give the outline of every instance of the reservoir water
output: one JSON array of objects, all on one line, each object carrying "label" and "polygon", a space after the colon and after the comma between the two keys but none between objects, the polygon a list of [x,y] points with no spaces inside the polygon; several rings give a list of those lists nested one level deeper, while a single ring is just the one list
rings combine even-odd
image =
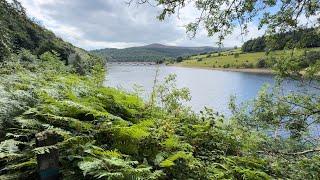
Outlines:
[{"label": "reservoir water", "polygon": [[[159,68],[158,75],[159,82],[160,81],[170,74],[177,74],[177,83],[178,87],[185,87],[189,88],[192,98],[191,102],[189,104],[195,111],[199,111],[205,106],[227,115],[229,114],[228,105],[231,96],[235,94],[238,103],[244,102],[255,97],[264,84],[270,84],[271,87],[275,82],[273,75],[248,73],[240,72],[234,72],[202,69],[178,67],[161,65],[160,66],[154,65],[148,65],[133,63],[110,63],[108,66],[108,70],[106,78],[105,85],[120,88],[131,92],[136,85],[142,86],[145,91],[142,95],[145,99],[149,97],[151,91],[154,83],[153,82],[156,74],[157,68]],[[291,81],[287,81],[283,84],[285,91],[296,91],[299,89],[297,83]]]}]

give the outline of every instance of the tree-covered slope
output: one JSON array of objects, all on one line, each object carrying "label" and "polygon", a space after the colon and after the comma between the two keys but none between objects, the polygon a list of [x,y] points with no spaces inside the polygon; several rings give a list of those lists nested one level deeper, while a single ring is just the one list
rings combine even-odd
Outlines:
[{"label": "tree-covered slope", "polygon": [[90,51],[92,53],[101,57],[106,58],[110,61],[134,62],[137,61],[146,62],[150,62],[161,61],[168,58],[176,58],[180,56],[186,56],[190,55],[211,52],[219,49],[218,48],[208,47],[207,46],[203,47],[185,47],[171,46],[167,46],[159,44],[150,44],[150,45],[138,47],[134,47],[122,49],[109,48]]},{"label": "tree-covered slope", "polygon": [[259,72],[258,68],[269,69],[268,73],[271,73],[271,69],[275,66],[278,60],[291,54],[296,58],[299,58],[299,64],[304,67],[317,63],[320,59],[320,48],[304,48],[306,49],[284,50],[280,50],[272,51],[268,53],[262,52],[243,52],[239,49],[230,50],[218,53],[209,53],[205,55],[200,55],[190,56],[186,58],[183,58],[181,62],[174,62],[176,66],[193,67],[216,68],[234,69],[232,70],[238,71],[235,69],[255,69]]},{"label": "tree-covered slope", "polygon": [[23,49],[29,50],[34,54],[39,55],[49,50],[51,51],[55,51],[60,54],[63,59],[67,59],[69,55],[74,51],[74,47],[70,44],[63,41],[57,37],[50,31],[33,22],[34,21],[27,17],[24,9],[19,2],[15,0],[11,5],[5,0],[0,0],[0,24],[1,22],[0,31],[0,62],[4,56],[10,53],[16,53]]},{"label": "tree-covered slope", "polygon": [[297,48],[311,48],[320,47],[320,31],[319,27],[315,28],[303,28],[293,31],[286,32],[284,33],[280,33],[267,36],[264,36],[253,39],[246,42],[242,45],[242,51],[245,52],[258,52],[276,50],[290,49]]},{"label": "tree-covered slope", "polygon": [[0,0],[0,62],[11,61],[12,54],[18,54],[26,50],[34,55],[39,56],[46,52],[50,52],[59,55],[59,57],[64,64],[73,66],[76,71],[82,74],[88,73],[94,64],[104,64],[103,60],[92,55],[82,49],[78,48],[56,36],[55,34],[41,26],[26,16],[25,10],[17,0],[13,0],[11,4],[5,0]]}]

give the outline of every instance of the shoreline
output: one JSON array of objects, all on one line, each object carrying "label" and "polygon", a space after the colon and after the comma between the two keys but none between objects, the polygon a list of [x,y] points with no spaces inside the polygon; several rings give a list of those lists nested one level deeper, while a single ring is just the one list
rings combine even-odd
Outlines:
[{"label": "shoreline", "polygon": [[208,70],[224,71],[235,72],[241,72],[248,73],[259,74],[263,74],[274,75],[274,72],[270,69],[266,69],[260,68],[262,69],[256,68],[215,68],[209,67],[193,66],[189,66],[174,64],[170,64],[166,66],[171,66],[187,68],[205,69]]}]

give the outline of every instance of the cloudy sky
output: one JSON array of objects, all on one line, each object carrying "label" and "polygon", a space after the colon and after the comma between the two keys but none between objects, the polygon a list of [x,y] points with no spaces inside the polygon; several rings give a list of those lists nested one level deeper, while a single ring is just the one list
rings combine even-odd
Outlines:
[{"label": "cloudy sky", "polygon": [[[128,6],[126,3],[127,0],[20,0],[26,9],[29,16],[34,18],[47,28],[51,30],[60,37],[78,46],[88,50],[110,47],[117,48],[122,48],[134,46],[144,45],[152,43],[162,43],[168,45],[191,46],[216,46],[217,37],[208,37],[204,30],[200,30],[196,37],[191,39],[186,35],[184,25],[196,18],[198,13],[192,4],[182,10],[179,17],[173,16],[163,22],[159,22],[155,17],[160,13],[158,8],[147,5],[134,5]],[[250,33],[244,37],[240,36],[240,30],[238,29],[224,41],[224,47],[232,47],[236,45],[241,45],[245,40],[262,35],[263,31],[258,31],[256,24],[250,24],[249,29]]]}]

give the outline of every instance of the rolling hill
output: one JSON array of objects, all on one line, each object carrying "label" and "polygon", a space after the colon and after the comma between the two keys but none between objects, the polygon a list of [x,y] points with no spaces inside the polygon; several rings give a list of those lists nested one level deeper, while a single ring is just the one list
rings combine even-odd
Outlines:
[{"label": "rolling hill", "polygon": [[208,53],[205,55],[196,55],[190,56],[179,63],[175,62],[174,65],[178,66],[187,67],[212,68],[239,69],[248,69],[259,68],[270,69],[274,64],[274,60],[291,55],[292,52],[295,57],[299,57],[301,61],[301,64],[311,64],[319,61],[320,53],[320,47],[315,47],[317,48],[313,48],[295,49],[294,51],[290,50],[279,50],[273,51],[267,54],[264,52],[243,52],[240,48],[231,50],[227,50],[220,53]]},{"label": "rolling hill", "polygon": [[144,62],[148,61],[153,62],[158,61],[169,58],[176,58],[180,56],[187,56],[197,54],[206,53],[219,50],[216,48],[207,46],[199,47],[186,47],[172,46],[168,46],[160,44],[151,44],[145,46],[125,48],[124,49],[108,48],[96,50],[91,51],[91,53],[99,56],[108,59],[108,61],[114,61],[131,62],[140,61]]},{"label": "rolling hill", "polygon": [[224,68],[237,68],[235,69],[244,68],[269,68],[273,67],[275,63],[274,61],[285,56],[293,55],[297,58],[299,58],[299,64],[305,67],[314,64],[320,60],[320,40],[319,27],[315,28],[308,28],[282,33],[274,34],[270,36],[262,36],[248,41],[243,44],[241,48],[235,49],[231,49],[218,53],[214,52],[203,55],[194,55],[184,58],[182,62],[175,64],[177,65],[187,67]]}]

